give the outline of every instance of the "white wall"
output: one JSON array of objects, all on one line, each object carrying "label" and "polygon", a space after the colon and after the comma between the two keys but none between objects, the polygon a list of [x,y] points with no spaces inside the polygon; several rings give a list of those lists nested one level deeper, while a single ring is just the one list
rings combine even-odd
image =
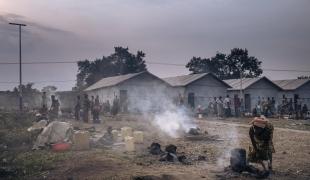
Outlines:
[{"label": "white wall", "polygon": [[203,107],[207,107],[210,101],[212,101],[214,97],[217,97],[222,96],[222,98],[226,97],[227,93],[227,87],[222,83],[213,77],[209,75],[206,76],[194,82],[187,86],[185,92],[186,96],[185,97],[187,103],[188,94],[191,93],[195,93],[195,106],[196,108],[199,104]]}]

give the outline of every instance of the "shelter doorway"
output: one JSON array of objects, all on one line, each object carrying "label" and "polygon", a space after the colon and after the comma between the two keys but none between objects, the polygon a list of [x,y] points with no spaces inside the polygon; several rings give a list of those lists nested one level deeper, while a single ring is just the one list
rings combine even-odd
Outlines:
[{"label": "shelter doorway", "polygon": [[194,109],[195,107],[195,94],[193,93],[188,93],[188,105],[192,108]]},{"label": "shelter doorway", "polygon": [[245,94],[245,112],[251,112],[251,98],[250,94]]},{"label": "shelter doorway", "polygon": [[120,108],[121,112],[127,112],[128,110],[128,106],[127,108],[128,104],[128,97],[127,90],[120,90]]}]

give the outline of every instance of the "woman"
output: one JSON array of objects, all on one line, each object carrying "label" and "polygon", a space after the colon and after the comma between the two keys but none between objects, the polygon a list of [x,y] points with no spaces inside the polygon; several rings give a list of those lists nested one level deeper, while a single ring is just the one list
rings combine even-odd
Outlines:
[{"label": "woman", "polygon": [[249,123],[253,125],[251,126],[249,132],[250,140],[251,138],[252,147],[249,148],[249,159],[248,157],[249,162],[260,163],[263,167],[265,171],[266,169],[266,165],[265,167],[264,161],[268,161],[268,169],[272,171],[272,153],[276,153],[275,152],[273,144],[273,134],[274,128],[272,124],[263,116],[259,117],[261,118],[253,118],[255,119]]}]

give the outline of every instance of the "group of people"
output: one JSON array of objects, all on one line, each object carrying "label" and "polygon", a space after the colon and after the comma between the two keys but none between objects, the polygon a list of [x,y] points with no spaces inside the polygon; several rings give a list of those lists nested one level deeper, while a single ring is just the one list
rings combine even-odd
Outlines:
[{"label": "group of people", "polygon": [[301,100],[297,98],[294,98],[294,101],[291,97],[289,100],[284,95],[283,98],[282,102],[279,106],[279,112],[280,116],[289,115],[290,118],[293,119],[306,119],[310,118],[309,115],[309,110],[307,104],[304,103],[303,106]]},{"label": "group of people", "polygon": [[258,97],[258,101],[257,102],[256,107],[253,108],[253,113],[252,111],[253,116],[262,115],[269,117],[276,114],[276,102],[273,96],[271,99],[270,97],[264,98],[263,96],[262,98]]},{"label": "group of people", "polygon": [[241,115],[242,109],[242,99],[241,99],[237,96],[234,97],[232,101],[228,94],[224,99],[222,96],[217,97],[213,97],[208,104],[207,108],[203,109],[199,104],[198,109],[198,115],[199,113],[203,114],[207,114],[209,116],[217,117],[222,118],[226,118],[234,116],[238,117]]},{"label": "group of people", "polygon": [[209,102],[208,107],[208,114],[209,116],[226,117],[230,117],[232,114],[232,108],[231,110],[232,103],[230,98],[228,94],[224,99],[220,95],[217,99],[217,97],[214,97],[212,101]]},{"label": "group of people", "polygon": [[40,115],[40,118],[38,119],[47,119],[51,121],[52,121],[58,118],[59,117],[60,109],[60,104],[59,100],[54,96],[56,95],[51,95],[51,104],[50,108],[48,108],[47,101],[47,96],[46,92],[43,92],[42,97],[42,106],[39,111]]},{"label": "group of people", "polygon": [[108,99],[105,103],[100,103],[98,94],[96,97],[92,96],[91,96],[90,100],[87,94],[84,94],[83,100],[81,102],[81,98],[78,94],[74,110],[75,119],[78,121],[82,119],[85,123],[89,123],[90,122],[90,118],[92,118],[94,124],[95,123],[100,123],[100,119],[99,116],[101,112],[106,114],[110,114],[114,116],[118,114],[119,112],[119,100],[117,96],[115,96],[113,101],[112,108]]}]

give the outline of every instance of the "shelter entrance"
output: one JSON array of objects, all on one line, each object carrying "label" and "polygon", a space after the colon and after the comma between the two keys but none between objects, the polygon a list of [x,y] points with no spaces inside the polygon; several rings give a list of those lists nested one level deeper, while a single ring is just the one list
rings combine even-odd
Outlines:
[{"label": "shelter entrance", "polygon": [[245,94],[245,112],[251,112],[251,98],[250,94]]},{"label": "shelter entrance", "polygon": [[121,112],[127,112],[128,110],[128,97],[127,90],[120,90],[120,104]]},{"label": "shelter entrance", "polygon": [[195,94],[193,93],[188,93],[188,104],[191,108],[195,108]]}]

